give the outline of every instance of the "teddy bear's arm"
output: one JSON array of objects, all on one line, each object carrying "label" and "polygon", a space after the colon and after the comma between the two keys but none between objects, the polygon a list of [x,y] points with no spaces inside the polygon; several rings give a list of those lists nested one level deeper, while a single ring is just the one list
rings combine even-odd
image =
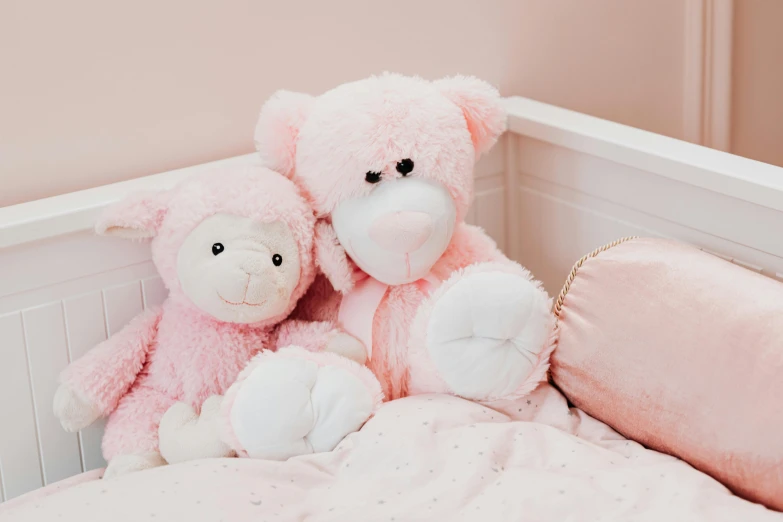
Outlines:
[{"label": "teddy bear's arm", "polygon": [[149,309],[137,316],[115,335],[98,345],[83,356],[69,365],[60,375],[61,389],[66,389],[78,398],[100,416],[106,416],[114,410],[119,400],[127,391],[136,379],[145,362],[150,348],[157,334],[157,328],[161,315],[161,309]]},{"label": "teddy bear's arm", "polygon": [[433,273],[440,279],[444,281],[448,279],[454,271],[465,268],[476,263],[491,262],[512,263],[500,250],[493,239],[488,236],[484,230],[479,227],[462,223],[457,225],[451,242],[445,253],[433,268]]}]

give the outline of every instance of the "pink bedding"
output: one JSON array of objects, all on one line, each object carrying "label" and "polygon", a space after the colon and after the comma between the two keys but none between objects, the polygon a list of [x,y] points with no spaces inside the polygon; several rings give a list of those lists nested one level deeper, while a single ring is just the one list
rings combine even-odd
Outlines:
[{"label": "pink bedding", "polygon": [[0,521],[125,521],[252,522],[301,520],[316,521],[461,521],[668,521],[783,521],[783,515],[734,496],[717,481],[674,458],[645,449],[576,409],[568,409],[562,394],[544,384],[531,397],[513,403],[495,404],[493,409],[448,396],[418,396],[388,403],[361,431],[350,436],[333,452],[275,462],[240,459],[204,460],[146,471],[111,480],[74,480],[75,484],[46,495],[34,494],[0,508]]}]

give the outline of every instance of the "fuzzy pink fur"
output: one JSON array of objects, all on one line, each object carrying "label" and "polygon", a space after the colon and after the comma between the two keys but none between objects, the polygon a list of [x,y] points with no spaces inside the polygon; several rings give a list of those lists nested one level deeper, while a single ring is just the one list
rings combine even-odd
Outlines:
[{"label": "fuzzy pink fur", "polygon": [[435,85],[441,92],[461,109],[471,135],[473,144],[478,154],[482,154],[488,151],[496,142],[499,136],[505,131],[506,123],[506,114],[502,107],[498,104],[499,94],[495,88],[485,82],[473,77],[458,76],[435,81]]},{"label": "fuzzy pink fur", "polygon": [[[98,407],[101,413],[109,416],[103,442],[104,457],[109,460],[118,455],[157,451],[157,426],[165,410],[176,401],[183,401],[198,409],[207,397],[224,393],[250,359],[263,348],[272,348],[272,328],[288,315],[314,279],[313,233],[314,219],[312,211],[291,181],[278,174],[262,168],[224,170],[189,179],[165,193],[135,195],[107,210],[97,225],[98,232],[136,237],[152,237],[153,259],[170,294],[159,310],[145,312],[112,337],[69,366],[61,375],[61,382]],[[253,324],[239,324],[220,321],[200,310],[182,293],[176,270],[177,254],[188,233],[206,218],[218,212],[232,213],[265,222],[282,221],[290,227],[299,248],[301,274],[285,312]],[[323,327],[306,330],[309,335],[324,334],[326,343],[330,329]]]},{"label": "fuzzy pink fur", "polygon": [[[309,195],[319,218],[328,215],[341,200],[366,195],[373,187],[364,180],[366,171],[381,172],[386,179],[401,176],[394,167],[402,158],[415,158],[413,175],[439,181],[448,188],[456,204],[459,218],[463,219],[472,200],[473,186],[473,166],[477,157],[497,140],[505,127],[505,114],[496,90],[487,84],[472,78],[458,77],[437,82],[393,74],[385,74],[355,82],[344,84],[315,98],[283,92],[274,96],[262,110],[255,134],[266,138],[255,143],[266,165],[276,169],[285,164],[285,172],[301,184]],[[296,161],[290,165],[292,152]]]},{"label": "fuzzy pink fur", "polygon": [[107,415],[115,409],[120,398],[129,390],[145,363],[149,352],[156,338],[158,325],[163,311],[157,307],[146,311],[133,319],[119,332],[110,339],[101,343],[89,352],[88,356],[68,366],[61,374],[60,381],[81,392],[81,395],[97,408],[102,415]]},{"label": "fuzzy pink fur", "polygon": [[293,175],[295,163],[296,145],[299,130],[306,118],[313,101],[313,97],[305,94],[288,91],[278,91],[264,104],[259,119],[267,123],[256,127],[254,139],[257,148],[262,155],[262,159],[267,167],[288,177]]},{"label": "fuzzy pink fur", "polygon": [[334,323],[325,321],[312,321],[286,320],[274,331],[274,337],[271,344],[278,347],[294,345],[299,346],[311,352],[317,352],[324,351],[328,342],[336,335],[341,332],[341,329],[337,328]]},{"label": "fuzzy pink fur", "polygon": [[263,360],[270,357],[308,360],[313,362],[320,367],[328,366],[342,368],[358,378],[373,398],[373,412],[382,404],[384,397],[380,384],[373,373],[365,367],[351,360],[333,353],[311,351],[304,347],[296,346],[286,346],[276,352],[264,351],[258,354],[239,375],[234,383],[225,394],[221,407],[221,414],[219,418],[219,428],[222,440],[236,451],[237,455],[241,457],[248,457],[247,453],[235,433],[231,423],[231,412],[238,393],[244,381]]},{"label": "fuzzy pink fur", "polygon": [[[473,168],[476,159],[493,145],[505,129],[505,114],[497,90],[478,79],[460,76],[432,82],[416,77],[385,74],[339,86],[317,97],[281,93],[271,100],[260,116],[256,134],[270,139],[256,141],[257,148],[268,165],[285,165],[285,172],[305,191],[325,227],[338,202],[367,195],[374,186],[365,181],[366,171],[381,172],[383,180],[400,177],[395,167],[400,159],[411,158],[415,165],[410,175],[438,181],[447,188],[456,205],[458,223],[450,245],[430,273],[438,284],[461,277],[462,270],[498,269],[517,272],[529,277],[526,270],[506,258],[484,232],[462,222],[473,199]],[[423,389],[449,391],[422,350],[423,338],[410,335],[417,315],[428,316],[429,307],[440,294],[429,296],[417,282],[390,287],[374,316],[372,357],[368,365],[380,381],[387,399],[395,399]],[[340,297],[318,280],[292,314],[301,319],[336,321]],[[319,267],[337,290],[345,292],[353,275],[341,246],[323,250],[329,255],[319,262]],[[515,396],[527,393],[545,378],[551,346],[550,342],[542,350],[533,373],[515,392]],[[411,388],[411,372],[419,372],[416,388]]]},{"label": "fuzzy pink fur", "polygon": [[132,239],[152,238],[156,235],[166,215],[169,192],[151,192],[147,191],[132,194],[107,209],[96,224],[96,233],[104,235],[115,235]]},{"label": "fuzzy pink fur", "polygon": [[330,281],[334,289],[342,293],[350,291],[354,283],[354,275],[358,269],[346,255],[344,248],[340,245],[334,230],[326,221],[322,220],[317,223],[315,228],[316,256],[316,265],[323,273],[330,274]]}]

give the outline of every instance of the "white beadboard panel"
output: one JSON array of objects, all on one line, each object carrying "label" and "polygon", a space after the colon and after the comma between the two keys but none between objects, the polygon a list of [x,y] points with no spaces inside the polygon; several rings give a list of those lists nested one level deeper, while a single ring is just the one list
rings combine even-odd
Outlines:
[{"label": "white beadboard panel", "polygon": [[68,336],[71,361],[75,361],[84,355],[88,351],[107,338],[104,315],[103,298],[101,291],[97,291],[63,300],[64,306]]},{"label": "white beadboard panel", "polygon": [[505,251],[506,247],[506,226],[505,203],[505,191],[501,188],[481,192],[476,194],[476,198],[474,204],[477,223],[494,239],[501,250]]},{"label": "white beadboard panel", "polygon": [[541,280],[551,297],[558,295],[575,261],[587,252],[621,237],[636,235],[650,236],[655,234],[630,223],[621,221],[594,211],[588,207],[582,207],[544,193],[522,187],[518,195],[520,229],[524,231],[519,240],[519,261],[533,273],[537,279]]},{"label": "white beadboard panel", "polygon": [[103,468],[107,465],[102,453],[101,446],[106,420],[105,418],[99,418],[91,425],[79,432],[82,458],[82,470],[87,471]]},{"label": "white beadboard panel", "polygon": [[0,371],[0,394],[4,399],[0,401],[0,468],[2,468],[2,492],[5,500],[11,499],[43,485],[38,445],[38,433],[30,384],[23,326],[20,312],[0,316],[0,337],[2,341]]},{"label": "white beadboard panel", "polygon": [[[93,274],[74,279],[68,280],[32,290],[5,296],[0,294],[0,315],[12,312],[35,307],[41,304],[62,300],[90,292],[99,292],[103,289],[108,288],[131,281],[136,281],[156,276],[157,272],[151,261],[146,261],[141,263],[104,271],[97,271]],[[122,265],[122,260],[114,260],[118,265]]]},{"label": "white beadboard panel", "polygon": [[104,290],[104,302],[108,335],[110,337],[120,331],[126,324],[143,310],[143,305],[140,281],[135,281]]},{"label": "white beadboard panel", "polygon": [[[764,252],[755,247],[749,234],[747,243],[740,243],[675,222],[652,215],[602,198],[589,195],[579,191],[534,177],[521,175],[520,182],[523,190],[529,190],[547,198],[554,199],[579,208],[586,212],[597,214],[632,226],[641,231],[635,235],[649,235],[666,237],[686,242],[707,250],[728,260],[737,259],[763,267],[765,275],[771,275],[783,269],[783,258]],[[566,230],[552,228],[550,241],[570,241],[570,233]],[[734,218],[729,211],[715,216],[716,220]],[[546,225],[548,219],[556,219],[556,216],[548,216],[541,221]],[[672,192],[678,190],[674,185]],[[524,206],[519,206],[524,212]]]},{"label": "white beadboard panel", "polygon": [[[98,291],[64,300],[64,308],[70,352],[70,360],[75,361],[81,357],[88,351],[107,338],[104,313],[103,298],[101,291]],[[93,469],[105,467],[106,463],[101,453],[101,441],[103,432],[104,420],[99,420],[92,425],[80,431],[79,435],[82,469],[86,471]]]},{"label": "white beadboard panel", "polygon": [[162,304],[168,295],[168,292],[159,276],[145,279],[141,281],[142,287],[143,305],[145,309]]},{"label": "white beadboard panel", "polygon": [[45,484],[49,484],[81,472],[81,460],[77,435],[63,430],[52,412],[52,405],[58,376],[68,363],[68,354],[62,302],[51,303],[23,312],[24,328],[30,364],[30,373],[39,429],[41,457]]},{"label": "white beadboard panel", "polygon": [[503,139],[505,150],[505,162],[503,174],[503,181],[505,200],[505,221],[506,231],[504,252],[511,259],[520,262],[519,249],[519,240],[521,233],[519,221],[516,217],[517,209],[519,205],[518,198],[519,175],[517,158],[517,152],[519,148],[519,136],[509,132],[504,135]]},{"label": "white beadboard panel", "polygon": [[479,158],[474,169],[474,176],[478,179],[495,175],[504,171],[507,144],[505,139],[501,139],[488,153]]},{"label": "white beadboard panel", "polygon": [[476,208],[475,201],[474,199],[474,204],[470,207],[466,215],[465,219],[466,223],[470,224],[471,225],[477,225],[476,216]]},{"label": "white beadboard panel", "polygon": [[642,170],[675,182],[733,198],[751,205],[783,212],[783,169],[778,167],[649,132],[524,98],[513,97],[504,101],[509,114],[508,127],[511,131],[524,137],[548,143],[561,150],[603,158],[624,166]]},{"label": "white beadboard panel", "polygon": [[783,230],[783,212],[726,195],[587,154],[524,137],[519,143],[518,165],[521,173],[546,180],[629,208],[745,245],[752,244],[755,248],[778,257],[783,257],[783,241],[772,231]]},{"label": "white beadboard panel", "polygon": [[522,175],[520,179],[519,205],[516,213],[523,233],[519,237],[520,261],[542,280],[550,293],[557,294],[576,260],[587,252],[621,237],[632,235],[671,238],[692,244],[740,265],[748,265],[770,277],[783,270],[783,259],[760,251],[751,245],[745,245],[677,223],[537,178]]},{"label": "white beadboard panel", "polygon": [[[102,237],[89,232],[80,232],[16,246],[12,248],[0,249],[0,264],[7,273],[12,273],[15,277],[0,277],[0,296],[6,296],[41,288],[71,280],[149,261],[150,257],[149,244],[110,237]],[[51,260],[57,260],[56,265]]]},{"label": "white beadboard panel", "polygon": [[501,250],[505,251],[506,241],[505,190],[505,177],[502,171],[475,180],[474,193],[474,200],[468,222],[484,229],[496,242]]}]

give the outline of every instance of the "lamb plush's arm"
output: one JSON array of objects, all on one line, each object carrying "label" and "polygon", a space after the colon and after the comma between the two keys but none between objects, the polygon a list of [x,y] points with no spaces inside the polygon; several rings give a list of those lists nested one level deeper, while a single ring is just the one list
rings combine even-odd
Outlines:
[{"label": "lamb plush's arm", "polygon": [[319,352],[324,351],[338,354],[362,364],[366,361],[367,350],[363,343],[345,332],[333,323],[328,321],[316,322],[297,320],[289,320],[282,323],[276,330],[272,345],[278,349],[292,345],[298,346],[312,352]]},{"label": "lamb plush's arm", "polygon": [[60,386],[55,395],[54,413],[60,420],[66,430],[73,431],[83,428],[92,423],[96,418],[107,415],[115,409],[119,400],[127,391],[136,379],[146,360],[148,353],[157,333],[157,328],[161,315],[160,309],[150,309],[137,316],[119,332],[97,346],[82,357],[68,366],[60,375]]}]

